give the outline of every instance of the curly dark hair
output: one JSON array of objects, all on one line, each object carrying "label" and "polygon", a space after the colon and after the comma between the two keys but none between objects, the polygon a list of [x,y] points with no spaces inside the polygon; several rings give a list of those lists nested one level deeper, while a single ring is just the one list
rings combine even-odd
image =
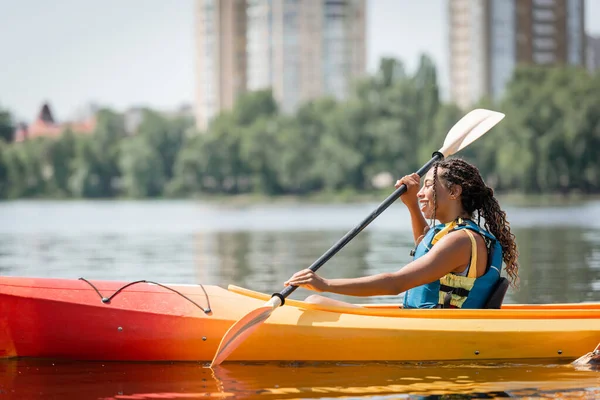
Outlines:
[{"label": "curly dark hair", "polygon": [[[435,187],[437,180],[449,189],[454,185],[458,185],[462,187],[461,198],[462,207],[472,220],[477,211],[477,224],[481,225],[481,217],[485,220],[484,228],[495,236],[500,242],[503,252],[503,259],[510,282],[515,287],[518,281],[518,251],[514,234],[511,233],[510,225],[506,218],[506,213],[501,208],[494,194],[493,189],[487,186],[476,167],[462,159],[455,158],[435,162],[433,166],[434,184],[434,211],[437,207]],[[435,220],[435,210],[433,217]]]}]

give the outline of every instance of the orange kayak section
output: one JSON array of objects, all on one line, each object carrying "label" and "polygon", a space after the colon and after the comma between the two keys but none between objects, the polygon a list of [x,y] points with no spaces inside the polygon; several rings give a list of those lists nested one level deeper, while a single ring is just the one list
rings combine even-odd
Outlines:
[{"label": "orange kayak section", "polygon": [[[574,360],[594,348],[600,341],[600,303],[541,305],[505,305],[501,310],[404,310],[396,305],[377,304],[356,308],[323,307],[287,299],[285,305],[276,309],[268,320],[230,355],[227,362],[234,361],[415,361],[557,359]],[[230,326],[247,313],[263,305],[270,295],[232,286],[227,289],[211,285],[162,285],[145,282],[131,282],[11,277],[0,277],[0,358],[28,357],[84,360],[141,361],[211,361],[222,337]]]}]

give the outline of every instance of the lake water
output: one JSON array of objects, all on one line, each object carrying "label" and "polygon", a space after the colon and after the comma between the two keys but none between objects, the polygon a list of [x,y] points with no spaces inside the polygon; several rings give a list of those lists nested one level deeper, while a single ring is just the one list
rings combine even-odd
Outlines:
[{"label": "lake water", "polygon": [[[122,280],[127,281],[145,279],[165,283],[198,283],[225,286],[232,284],[267,293],[281,290],[284,281],[296,271],[307,267],[371,212],[378,203],[344,204],[299,204],[283,203],[240,206],[190,201],[20,201],[0,203],[0,275]],[[505,392],[515,397],[560,395],[594,398],[600,385],[600,373],[591,371],[577,371],[568,366],[551,364],[535,365],[366,364],[358,365],[320,364],[233,365],[228,368],[224,376],[213,376],[199,364],[108,364],[57,362],[38,360],[0,361],[0,398],[188,398],[205,397],[310,398],[357,397],[397,398],[403,396],[435,396],[446,390],[450,393],[491,393],[503,398]],[[543,303],[600,301],[600,202],[590,201],[558,206],[505,207],[520,250],[520,288],[507,294],[505,303]],[[320,274],[327,277],[354,277],[397,269],[409,262],[412,239],[409,216],[402,203],[396,202],[320,269]],[[327,295],[333,298],[357,302],[399,302],[398,297],[355,298]],[[300,288],[290,297],[300,299],[311,293]]]}]

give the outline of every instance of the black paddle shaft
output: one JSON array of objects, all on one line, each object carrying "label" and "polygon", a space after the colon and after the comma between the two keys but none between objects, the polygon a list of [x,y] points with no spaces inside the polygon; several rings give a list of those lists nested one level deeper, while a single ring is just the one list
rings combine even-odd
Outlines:
[{"label": "black paddle shaft", "polygon": [[[315,272],[365,228],[397,199],[406,192],[407,188],[405,184],[403,184],[391,194],[368,216],[358,225],[347,233],[325,253],[308,268]],[[434,152],[430,161],[423,165],[416,173],[421,177],[426,174],[435,162],[444,159],[444,155],[439,152]],[[287,297],[297,289],[297,286],[286,286],[281,292],[271,295],[279,297],[281,301],[282,306],[285,302],[285,298]]]}]

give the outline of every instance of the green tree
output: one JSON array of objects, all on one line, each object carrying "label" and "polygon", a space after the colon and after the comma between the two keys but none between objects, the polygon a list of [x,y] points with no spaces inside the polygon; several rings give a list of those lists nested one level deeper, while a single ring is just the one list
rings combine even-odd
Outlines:
[{"label": "green tree", "polygon": [[247,126],[251,124],[257,119],[263,116],[272,116],[277,115],[278,111],[277,104],[270,89],[252,91],[241,94],[237,100],[236,100],[232,114],[235,122],[238,126]]},{"label": "green tree", "polygon": [[277,172],[281,164],[281,141],[279,136],[281,132],[276,118],[263,117],[255,120],[247,129],[240,128],[241,137],[240,144],[240,156],[242,164],[246,167],[251,178],[252,187],[254,191],[271,195],[275,195],[284,193],[279,183]]},{"label": "green tree", "polygon": [[44,193],[46,188],[46,182],[45,175],[48,176],[48,168],[45,169],[46,152],[48,140],[44,138],[36,138],[22,143],[11,144],[5,148],[4,157],[5,162],[8,187],[6,191],[7,197],[11,198],[28,197],[36,197]]},{"label": "green tree", "polygon": [[416,149],[418,149],[418,156],[414,168],[418,168],[423,162],[431,158],[431,153],[440,147],[441,142],[432,140],[438,136],[435,131],[436,127],[435,117],[440,107],[440,102],[439,85],[437,79],[437,72],[433,61],[427,55],[422,55],[420,59],[419,65],[413,79],[415,87],[415,116],[417,123],[415,133],[418,137]]},{"label": "green tree", "polygon": [[6,110],[0,109],[0,139],[10,143],[13,139],[15,127],[11,114]]},{"label": "green tree", "polygon": [[192,128],[193,120],[187,118],[179,117],[170,118],[148,109],[143,112],[142,121],[137,131],[136,135],[140,137],[145,141],[149,148],[153,149],[156,155],[160,158],[160,162],[163,167],[162,175],[168,180],[172,178],[175,161],[183,143],[187,132]]},{"label": "green tree", "polygon": [[277,137],[281,147],[279,165],[276,169],[279,183],[286,192],[296,194],[306,194],[323,188],[323,181],[322,174],[317,164],[321,143],[327,132],[326,120],[328,116],[336,113],[339,106],[337,101],[329,96],[307,102],[300,106],[295,115],[290,117],[282,117],[277,120]]},{"label": "green tree", "polygon": [[78,136],[75,142],[75,156],[73,162],[73,172],[69,180],[69,188],[73,195],[77,197],[93,198],[104,197],[105,195],[100,184],[101,161],[99,159],[96,148],[94,145],[92,136]]},{"label": "green tree", "polygon": [[182,196],[201,193],[204,188],[205,164],[201,158],[206,154],[203,149],[205,145],[204,142],[206,138],[204,134],[198,134],[186,139],[177,156],[174,167],[174,176],[167,184],[165,189],[166,195],[177,196]]},{"label": "green tree", "polygon": [[8,192],[10,187],[8,179],[7,153],[9,150],[9,146],[4,141],[0,140],[0,199],[4,199],[8,196]]},{"label": "green tree", "polygon": [[72,194],[69,186],[69,182],[73,172],[73,165],[76,153],[76,138],[74,133],[68,128],[58,139],[48,141],[47,165],[51,173],[49,177],[49,190],[55,195],[62,197],[67,197]]},{"label": "green tree", "polygon": [[[91,136],[67,132],[57,139],[37,139],[2,145],[0,149],[0,197],[69,196],[91,197],[185,195],[201,193],[236,194],[255,191],[272,195],[309,193],[321,190],[371,190],[374,177],[385,174],[394,178],[415,170],[431,157],[432,152],[440,148],[447,132],[465,114],[454,104],[441,101],[435,65],[428,56],[422,55],[414,74],[408,74],[401,60],[384,58],[375,74],[356,80],[346,100],[340,101],[326,96],[306,102],[293,114],[280,114],[271,90],[248,92],[239,97],[232,110],[217,115],[206,132],[194,134],[192,118],[170,118],[152,110],[144,110],[142,120],[134,137],[125,135],[123,116],[110,110],[102,110],[97,115],[97,128]],[[507,117],[483,140],[478,141],[458,155],[475,163],[488,183],[498,190],[532,193],[573,192],[598,193],[600,185],[600,76],[575,67],[518,66],[501,100],[483,99],[471,108],[482,107],[503,111]],[[13,131],[9,113],[0,112],[0,134]]]},{"label": "green tree", "polygon": [[75,172],[69,181],[69,186],[76,196],[97,198],[108,197],[113,197],[119,193],[120,172],[119,167],[119,161],[120,141],[126,137],[124,120],[123,116],[113,111],[105,109],[98,112],[96,116],[97,126],[93,134],[88,136],[78,135],[73,166]]},{"label": "green tree", "polygon": [[598,123],[600,115],[598,81],[583,69],[568,67],[521,67],[516,72],[506,91],[501,107],[508,117],[498,128],[501,134],[502,140],[497,142],[496,154],[499,179],[502,187],[508,189],[517,188],[525,192],[542,193],[581,190],[589,192],[598,190],[598,177],[595,172],[598,165]]},{"label": "green tree", "polygon": [[167,179],[163,160],[156,147],[152,147],[146,138],[139,136],[121,141],[121,156],[119,162],[119,166],[122,173],[122,188],[126,195],[136,198],[155,197],[163,194],[163,188]]}]

